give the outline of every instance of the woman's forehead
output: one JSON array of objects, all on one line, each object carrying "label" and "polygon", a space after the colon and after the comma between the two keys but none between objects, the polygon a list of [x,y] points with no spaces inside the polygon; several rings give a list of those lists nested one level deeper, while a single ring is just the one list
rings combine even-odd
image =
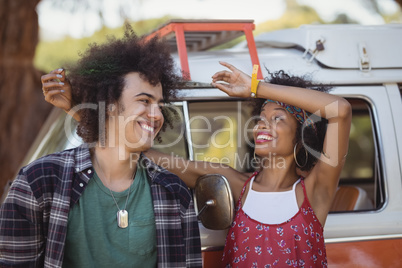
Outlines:
[{"label": "woman's forehead", "polygon": [[261,109],[261,113],[265,112],[263,113],[271,112],[276,110],[280,110],[286,112],[286,110],[280,105],[276,103],[274,103],[268,102],[270,103],[266,103]]},{"label": "woman's forehead", "polygon": [[276,103],[270,103],[268,102],[267,104],[263,106],[260,113],[260,117],[269,118],[271,114],[275,114],[273,113],[278,112],[283,116],[287,116],[285,117],[292,121],[297,125],[297,119],[293,116],[282,106]]}]

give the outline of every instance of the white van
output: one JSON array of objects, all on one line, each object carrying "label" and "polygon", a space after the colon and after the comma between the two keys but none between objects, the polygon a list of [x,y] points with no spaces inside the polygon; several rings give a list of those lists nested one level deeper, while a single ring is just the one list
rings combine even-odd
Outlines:
[{"label": "white van", "polygon": [[[355,25],[305,25],[296,29],[288,29],[259,35],[254,38],[251,33],[254,28],[253,21],[175,21],[165,26],[164,36],[172,41],[172,53],[183,70],[191,75],[191,82],[180,93],[174,104],[182,116],[182,120],[163,135],[164,144],[156,144],[155,148],[165,152],[171,152],[189,159],[222,162],[242,171],[252,171],[253,167],[249,163],[252,155],[251,132],[246,130],[253,127],[249,121],[251,108],[247,104],[247,100],[230,98],[218,90],[210,87],[211,75],[222,69],[217,60],[228,62],[247,73],[251,73],[253,63],[260,64],[262,71],[260,78],[267,75],[266,67],[271,72],[281,70],[296,75],[310,74],[314,81],[334,86],[331,93],[344,97],[352,104],[353,112],[349,151],[334,204],[325,225],[326,246],[329,267],[402,267],[402,119],[402,48],[402,25],[363,26]],[[25,162],[29,162],[43,155],[78,145],[80,141],[72,131],[64,129],[65,113],[54,109]],[[204,267],[218,267],[226,232],[207,229],[200,222],[204,262]],[[245,33],[248,40],[230,49],[205,50],[236,37]],[[184,25],[197,26],[187,32]],[[178,43],[182,44],[184,38],[185,47],[180,47]],[[180,25],[176,30],[173,24]]]}]

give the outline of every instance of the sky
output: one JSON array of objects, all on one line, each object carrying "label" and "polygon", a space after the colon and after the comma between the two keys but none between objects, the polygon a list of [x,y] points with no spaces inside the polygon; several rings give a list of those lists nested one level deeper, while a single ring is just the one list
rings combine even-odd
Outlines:
[{"label": "sky", "polygon": [[[269,20],[273,20],[279,18],[283,13],[285,9],[285,0],[131,0],[138,3],[125,11],[132,20],[137,20],[161,17],[165,15],[172,15],[190,19],[253,19],[256,24]],[[52,7],[52,0],[42,0],[37,8],[38,16],[43,39],[57,39],[67,35],[77,38],[90,35],[101,27],[99,16],[93,12],[77,12],[73,13]],[[372,25],[384,23],[383,19],[377,14],[372,13],[366,8],[361,3],[367,0],[298,0],[299,4],[304,4],[313,6],[324,21],[332,21],[338,13],[345,13],[353,19],[362,24]],[[106,25],[110,27],[117,27],[123,24],[122,18],[114,3],[114,0],[105,0],[104,3],[105,16],[104,17]],[[386,13],[393,13],[399,8],[393,0],[378,0],[381,10]],[[65,4],[72,0],[65,0]]]}]

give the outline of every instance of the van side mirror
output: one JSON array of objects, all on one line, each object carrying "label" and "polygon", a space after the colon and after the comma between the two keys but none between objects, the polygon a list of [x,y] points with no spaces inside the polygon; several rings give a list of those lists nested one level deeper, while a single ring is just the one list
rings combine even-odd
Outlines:
[{"label": "van side mirror", "polygon": [[206,228],[214,230],[223,230],[229,228],[232,224],[234,213],[234,205],[232,193],[228,182],[226,178],[219,174],[208,174],[198,178],[194,191],[194,201],[199,219]]}]

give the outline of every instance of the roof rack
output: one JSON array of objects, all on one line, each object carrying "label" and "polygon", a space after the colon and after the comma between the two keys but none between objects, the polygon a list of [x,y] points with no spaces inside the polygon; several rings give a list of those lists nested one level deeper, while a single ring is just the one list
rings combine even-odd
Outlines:
[{"label": "roof rack", "polygon": [[[183,75],[186,79],[191,80],[187,52],[199,51],[203,51],[230,41],[244,34],[248,43],[248,46],[252,64],[260,65],[254,38],[252,31],[255,29],[254,20],[171,20],[146,36],[146,41],[156,36],[166,39],[171,48],[172,52],[178,52]],[[262,75],[261,68],[259,68],[258,75],[258,79],[262,79]]]}]

